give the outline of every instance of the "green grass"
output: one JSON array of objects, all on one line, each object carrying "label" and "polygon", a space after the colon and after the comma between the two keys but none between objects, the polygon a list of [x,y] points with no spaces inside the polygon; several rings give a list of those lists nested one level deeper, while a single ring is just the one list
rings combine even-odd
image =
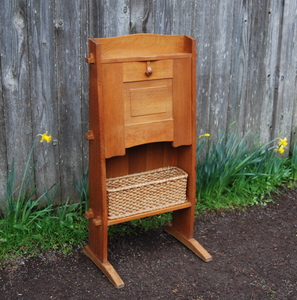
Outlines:
[{"label": "green grass", "polygon": [[29,215],[25,218],[29,220],[23,224],[19,223],[16,224],[12,223],[10,219],[4,217],[0,221],[0,260],[12,256],[27,255],[32,256],[46,250],[54,249],[64,253],[70,251],[74,245],[81,244],[85,244],[87,241],[87,221],[80,213],[79,204],[68,204],[68,199],[66,203],[56,208],[52,208],[51,204],[43,208],[34,207],[30,212],[26,209],[23,210]]},{"label": "green grass", "polygon": [[[74,245],[85,243],[87,239],[87,221],[83,218],[79,218],[69,226],[62,225],[55,218],[46,217],[36,226],[32,226],[26,230],[19,230],[11,227],[3,229],[1,229],[0,250],[0,260],[13,256],[28,255],[30,256],[35,255],[46,250],[54,249],[64,253],[68,252],[72,249]],[[0,223],[0,228],[3,228]]]},{"label": "green grass", "polygon": [[238,139],[237,133],[233,132],[227,137],[225,132],[221,132],[217,141],[204,141],[197,145],[197,196],[198,200],[197,209],[201,210],[210,209],[228,209],[232,208],[258,204],[264,204],[272,200],[269,196],[271,192],[276,191],[278,187],[292,179],[292,167],[289,158],[281,157],[274,145],[274,140],[262,146],[257,136],[251,139],[246,134],[242,139]]},{"label": "green grass", "polygon": [[[87,222],[82,216],[81,211],[84,203],[74,204],[69,204],[69,198],[61,207],[54,208],[53,204],[59,188],[59,184],[53,184],[51,188],[43,192],[40,196],[36,196],[37,189],[33,174],[36,166],[36,161],[32,161],[33,152],[37,138],[37,135],[33,142],[24,170],[21,182],[19,186],[15,186],[15,170],[14,161],[13,159],[11,169],[8,174],[5,189],[5,198],[3,202],[5,206],[5,210],[4,215],[0,216],[0,260],[15,255],[33,255],[39,252],[49,249],[58,249],[63,252],[69,251],[73,246],[87,240]],[[50,137],[44,136],[46,141],[50,142]]]},{"label": "green grass", "polygon": [[296,182],[297,178],[297,138],[296,140],[293,147],[291,158],[292,177]]}]

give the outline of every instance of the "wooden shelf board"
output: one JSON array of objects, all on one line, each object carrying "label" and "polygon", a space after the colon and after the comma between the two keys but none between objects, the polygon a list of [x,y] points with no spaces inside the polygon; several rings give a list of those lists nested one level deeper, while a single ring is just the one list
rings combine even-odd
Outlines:
[{"label": "wooden shelf board", "polygon": [[108,222],[108,226],[117,224],[130,221],[133,220],[147,217],[155,215],[169,212],[182,209],[188,208],[192,206],[191,202],[187,201],[186,202],[179,204],[171,206],[164,208],[154,210],[146,212],[133,215],[116,219],[109,219]]},{"label": "wooden shelf board", "polygon": [[114,53],[112,54],[103,54],[101,59],[101,63],[108,63],[125,62],[129,62],[134,61],[132,62],[141,61],[153,61],[158,60],[169,59],[188,58],[192,56],[192,54],[190,53],[150,53],[144,54],[146,53],[141,53],[138,55],[134,53]]}]

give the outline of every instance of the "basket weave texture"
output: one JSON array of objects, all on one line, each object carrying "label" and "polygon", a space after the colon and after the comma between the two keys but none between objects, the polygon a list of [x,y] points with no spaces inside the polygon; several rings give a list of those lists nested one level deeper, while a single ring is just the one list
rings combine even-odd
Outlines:
[{"label": "basket weave texture", "polygon": [[166,167],[149,171],[113,178],[107,179],[108,219],[115,219],[141,213],[163,208],[186,202],[186,190],[188,174],[180,168],[174,167]]}]

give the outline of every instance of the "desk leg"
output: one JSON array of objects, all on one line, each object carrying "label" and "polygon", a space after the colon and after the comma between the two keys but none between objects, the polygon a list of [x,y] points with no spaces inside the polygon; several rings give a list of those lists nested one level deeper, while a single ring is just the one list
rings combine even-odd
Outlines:
[{"label": "desk leg", "polygon": [[193,238],[189,238],[189,239],[184,236],[172,227],[171,226],[167,226],[165,229],[166,232],[173,236],[187,247],[192,251],[200,258],[204,261],[207,262],[211,261],[212,259],[212,257],[203,247],[197,240]]},{"label": "desk leg", "polygon": [[205,262],[208,262],[212,260],[212,256],[208,253],[198,241],[193,238],[194,228],[194,206],[173,212],[172,225],[166,227],[165,230],[177,239],[192,251]]},{"label": "desk leg", "polygon": [[113,267],[108,261],[104,262],[101,262],[98,258],[92,251],[89,247],[90,246],[87,246],[83,248],[83,252],[94,262],[97,266],[107,277],[110,281],[116,288],[120,288],[124,287],[124,283],[121,278]]}]

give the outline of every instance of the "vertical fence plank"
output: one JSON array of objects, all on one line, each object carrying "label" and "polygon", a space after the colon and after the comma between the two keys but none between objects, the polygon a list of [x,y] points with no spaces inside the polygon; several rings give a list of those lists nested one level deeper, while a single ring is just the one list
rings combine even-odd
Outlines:
[{"label": "vertical fence plank", "polygon": [[30,75],[32,84],[31,90],[32,125],[34,137],[35,136],[48,130],[48,134],[52,136],[53,140],[50,144],[42,144],[36,143],[34,157],[37,161],[36,172],[37,172],[36,181],[39,194],[52,185],[59,182],[59,146],[56,142],[59,130],[58,125],[59,121],[57,112],[58,108],[56,96],[56,88],[55,65],[55,57],[54,20],[54,1],[46,1],[30,0],[28,7],[28,16],[30,20],[28,28],[29,42]]},{"label": "vertical fence plank", "polygon": [[88,29],[88,38],[102,38],[101,34],[103,31],[103,6],[101,11],[100,1],[96,0],[91,0],[87,2],[89,3],[88,11],[88,15],[89,17],[88,24],[89,28]]},{"label": "vertical fence plank", "polygon": [[152,19],[153,10],[152,12],[153,6],[153,1],[151,0],[131,0],[130,7],[130,34],[137,33],[153,33],[153,17]]},{"label": "vertical fence plank", "polygon": [[197,49],[198,54],[197,59],[197,103],[196,114],[197,134],[198,136],[206,133],[210,133],[210,123],[209,119],[210,115],[211,82],[212,70],[212,58],[211,53],[212,43],[212,35],[214,24],[212,17],[212,7],[210,1],[199,1],[195,9],[195,20],[196,18],[195,27],[196,29],[194,37],[196,37]]},{"label": "vertical fence plank", "polygon": [[12,159],[15,158],[15,177],[16,187],[20,183],[32,142],[31,110],[30,103],[30,80],[28,56],[27,15],[27,1],[3,1],[1,8],[1,50],[1,59],[2,95],[4,102],[5,117],[6,139],[8,165],[10,166]]},{"label": "vertical fence plank", "polygon": [[[291,150],[295,142],[297,142],[297,21],[296,23],[297,17],[297,8],[295,5],[295,13],[293,9],[293,11],[295,14],[295,20],[292,25],[292,27],[294,31],[294,35],[292,36],[293,46],[294,47],[292,51],[293,62],[291,66],[291,68],[295,69],[295,75],[293,74],[291,75],[295,76],[295,85],[291,92],[293,93],[292,97],[293,105],[293,115],[291,129]],[[292,2],[291,0],[290,5]],[[295,1],[294,4],[296,5]]]},{"label": "vertical fence plank", "polygon": [[233,23],[233,1],[221,1],[218,6],[216,0],[213,4],[214,32],[209,34],[213,34],[212,63],[211,93],[210,102],[210,124],[212,124],[211,132],[212,136],[217,136],[222,128],[228,128],[227,117],[229,97],[230,81],[231,59],[231,48],[233,36],[232,37]]},{"label": "vertical fence plank", "polygon": [[82,163],[82,138],[83,134],[81,124],[81,77],[80,66],[84,63],[84,59],[81,55],[80,50],[80,24],[81,20],[79,0],[72,1],[71,6],[67,5],[65,1],[59,0],[55,0],[55,21],[56,53],[57,79],[58,101],[59,134],[58,141],[59,145],[60,171],[60,175],[62,195],[62,199],[66,201],[66,197],[77,198],[77,192],[75,189],[75,180],[78,180],[83,172]]},{"label": "vertical fence plank", "polygon": [[[89,99],[88,68],[88,64],[83,59],[88,56],[88,39],[90,36],[90,28],[89,24],[90,20],[90,10],[88,1],[81,1],[80,6],[81,21],[80,30],[80,50],[81,66],[80,64],[81,72],[81,118],[82,133],[88,133],[89,113]],[[88,141],[82,135],[82,161],[83,171],[87,170],[88,164]],[[82,174],[78,174],[79,178],[77,179],[82,179]]]},{"label": "vertical fence plank", "polygon": [[261,110],[265,109],[263,101],[264,89],[267,76],[267,72],[265,59],[267,39],[267,30],[269,15],[269,1],[262,1],[257,4],[253,1],[248,2],[248,10],[249,12],[247,21],[248,25],[249,44],[248,46],[249,56],[247,74],[248,72],[247,81],[247,87],[245,99],[245,125],[244,132],[250,131],[253,133],[260,132],[261,128]]},{"label": "vertical fence plank", "polygon": [[276,101],[274,100],[276,85],[276,78],[278,66],[280,55],[279,56],[280,40],[280,30],[282,26],[283,8],[282,1],[269,1],[269,5],[266,12],[267,18],[267,29],[265,32],[266,37],[264,58],[265,68],[265,77],[263,80],[263,91],[262,108],[260,111],[260,119],[259,132],[260,138],[262,142],[267,142],[271,141],[274,137],[273,119],[274,115],[274,105]]},{"label": "vertical fence plank", "polygon": [[291,138],[291,131],[295,129],[291,125],[297,122],[293,120],[294,105],[294,101],[296,98],[296,69],[293,68],[297,66],[296,47],[296,29],[297,7],[296,1],[287,0],[284,1],[282,30],[281,33],[279,73],[277,74],[278,88],[276,92],[276,102],[274,110],[274,133],[276,137],[280,135],[283,137]]},{"label": "vertical fence plank", "polygon": [[[254,3],[246,1],[247,2],[236,2],[234,9],[234,24],[232,54],[231,87],[230,100],[228,118],[228,125],[235,121],[238,132],[242,135],[247,131],[250,130],[254,133],[258,132],[262,141],[266,142],[271,139],[274,90],[275,85],[274,76],[278,59],[278,41],[281,11],[280,7],[281,2],[277,2],[266,1],[267,5],[257,12],[258,16],[252,12],[258,8],[253,6]],[[257,30],[260,34],[254,34]],[[260,27],[262,28],[260,33]]]},{"label": "vertical fence plank", "polygon": [[130,14],[130,0],[103,0],[99,2],[99,9],[101,18],[100,25],[100,37],[109,37],[125,35],[129,34]]},{"label": "vertical fence plank", "polygon": [[192,24],[194,13],[195,1],[177,0],[173,0],[175,1],[172,1],[172,34],[177,35],[187,35],[191,36],[192,30]]},{"label": "vertical fence plank", "polygon": [[230,91],[229,100],[228,119],[227,123],[231,124],[235,122],[237,130],[240,135],[243,135],[245,126],[245,100],[248,87],[247,84],[249,53],[248,49],[250,36],[249,35],[249,29],[248,25],[250,21],[249,8],[246,1],[245,2],[239,1],[235,1],[234,6],[233,32],[232,55],[232,63],[230,81]]},{"label": "vertical fence plank", "polygon": [[[6,135],[5,126],[4,101],[2,91],[2,84],[0,86],[0,210],[1,212],[2,203],[1,201],[4,197],[4,188],[6,183],[7,177],[7,172],[8,168],[7,161],[7,156]],[[2,17],[1,12],[3,11],[0,11],[0,23],[2,26]],[[0,82],[2,83],[2,75],[0,71]],[[1,68],[1,56],[0,58],[0,70]],[[1,40],[0,42],[0,50],[1,48]]]},{"label": "vertical fence plank", "polygon": [[154,33],[157,34],[163,34],[168,35],[172,34],[173,30],[172,31],[173,23],[173,5],[171,0],[155,0],[154,2],[153,15]]}]

